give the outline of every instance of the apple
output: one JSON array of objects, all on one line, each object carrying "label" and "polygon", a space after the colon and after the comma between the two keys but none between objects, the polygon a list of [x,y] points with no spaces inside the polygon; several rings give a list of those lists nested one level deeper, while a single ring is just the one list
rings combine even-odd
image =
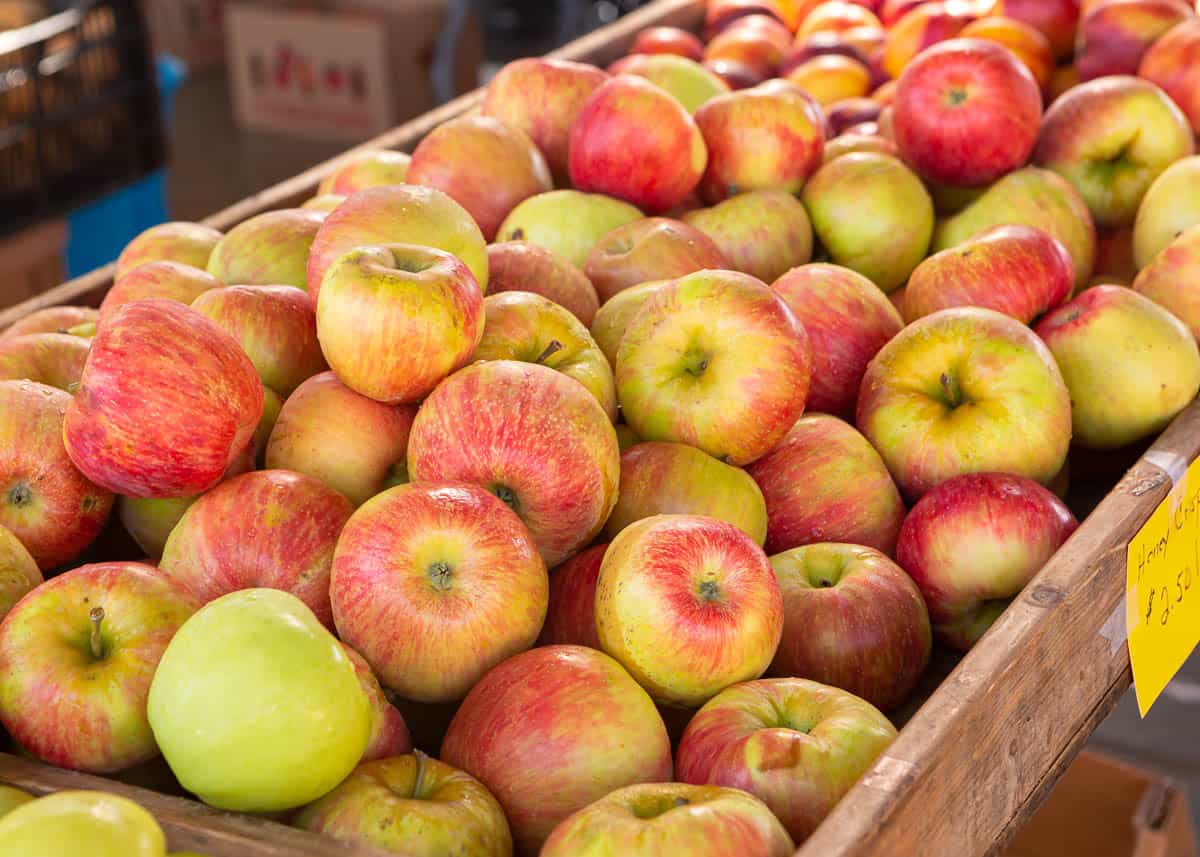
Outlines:
[{"label": "apple", "polygon": [[118,257],[114,273],[114,281],[139,265],[155,261],[171,261],[205,270],[212,252],[222,236],[222,232],[203,224],[187,222],[168,222],[152,226],[140,233],[125,246]]},{"label": "apple", "polygon": [[1132,250],[1136,269],[1141,270],[1147,268],[1161,252],[1187,229],[1200,223],[1200,197],[1193,192],[1200,179],[1200,156],[1191,156],[1177,161],[1166,168],[1149,186],[1139,206],[1133,227]]},{"label": "apple", "polygon": [[1061,58],[1070,57],[1074,48],[1077,23],[1080,17],[1080,0],[996,0],[989,14],[1007,17],[1029,24],[1039,30],[1049,41],[1056,57]]},{"label": "apple", "polygon": [[729,263],[715,242],[701,230],[684,222],[663,217],[651,217],[617,227],[599,240],[592,248],[585,263],[584,271],[595,288],[602,305],[622,290],[652,280],[669,279],[702,270],[727,268]]},{"label": "apple", "polygon": [[702,64],[723,80],[734,91],[750,88],[762,83],[769,78],[758,70],[740,62],[724,59],[715,60],[707,60]]},{"label": "apple", "polygon": [[366,762],[398,756],[412,751],[411,736],[401,713],[390,701],[366,659],[350,646],[342,643],[342,649],[353,666],[361,688],[368,699],[371,713],[369,739],[361,761]]},{"label": "apple", "polygon": [[207,803],[220,809],[248,812],[273,812],[301,806],[326,794],[352,771],[368,745],[371,723],[371,705],[342,646],[297,597],[275,589],[245,589],[229,593],[200,608],[177,632],[162,656],[149,689],[148,719],[162,753],[182,786]]},{"label": "apple", "polygon": [[1073,64],[1058,67],[1052,72],[1050,82],[1046,92],[1046,103],[1052,103],[1063,94],[1080,83],[1077,71]]},{"label": "apple", "polygon": [[347,196],[361,190],[372,187],[405,183],[411,159],[408,153],[384,149],[368,148],[354,151],[341,160],[338,165],[322,179],[317,188],[317,195],[336,195]]},{"label": "apple", "polygon": [[546,618],[537,645],[566,644],[584,646],[599,650],[601,646],[596,630],[595,613],[595,592],[602,561],[608,545],[604,542],[587,548],[552,570],[549,580],[549,598]]},{"label": "apple", "polygon": [[73,392],[82,374],[89,350],[89,340],[69,334],[55,333],[37,333],[20,336],[0,338],[0,380],[30,380],[63,390],[69,393]]},{"label": "apple", "polygon": [[512,857],[512,838],[501,806],[482,784],[466,773],[418,752],[362,763],[343,782],[326,795],[302,809],[293,822],[299,828],[347,842],[394,851],[412,857],[442,857],[453,853],[478,857]]},{"label": "apple", "polygon": [[1188,327],[1170,312],[1139,292],[1124,287],[1102,285],[1089,289],[1042,319],[1035,329],[1054,355],[1071,396],[1073,431],[1077,444],[1089,449],[1113,449],[1159,433],[1200,391],[1200,352]]},{"label": "apple", "polygon": [[871,152],[898,158],[899,151],[895,143],[877,133],[869,133],[850,132],[844,133],[826,143],[822,163],[826,163],[842,155],[857,152]]},{"label": "apple", "polygon": [[568,148],[570,131],[589,96],[610,77],[601,69],[583,63],[554,59],[524,58],[508,63],[498,71],[487,86],[482,105],[482,114],[494,117],[527,134],[542,152],[554,176],[561,180],[568,175]]},{"label": "apple", "polygon": [[857,27],[882,27],[882,23],[872,10],[861,4],[844,0],[828,0],[818,5],[802,19],[796,33],[797,40],[801,41],[820,31],[840,32]]},{"label": "apple", "polygon": [[478,778],[499,801],[507,816],[518,854],[534,855],[558,823],[571,814],[620,787],[637,783],[670,781],[672,773],[671,749],[665,726],[651,699],[615,660],[600,652],[579,646],[557,645],[540,647],[508,659],[489,671],[472,689],[452,719],[441,749],[441,760]]},{"label": "apple", "polygon": [[1166,309],[1186,325],[1194,338],[1200,341],[1200,296],[1194,286],[1200,276],[1200,223],[1186,229],[1153,258],[1151,262],[1138,273],[1132,284],[1133,289]]},{"label": "apple", "polygon": [[154,758],[159,753],[147,719],[147,696],[156,668],[171,638],[196,609],[191,599],[154,568],[140,563],[116,562],[81,566],[41,584],[13,607],[0,627],[0,720],[13,739],[35,756],[53,765],[95,773],[117,772]]},{"label": "apple", "polygon": [[626,289],[618,293],[603,305],[596,314],[591,329],[591,335],[615,372],[619,347],[626,331],[636,314],[654,293],[672,281],[660,280],[643,283]]},{"label": "apple", "polygon": [[841,100],[866,96],[871,88],[871,75],[867,65],[849,57],[835,54],[827,54],[809,59],[788,71],[784,79],[802,88],[816,99],[819,104],[826,106]]},{"label": "apple", "polygon": [[949,2],[928,2],[916,6],[893,23],[889,28],[880,60],[882,69],[888,77],[899,79],[910,62],[935,44],[954,38],[978,16],[975,9],[968,4],[951,1]]},{"label": "apple", "polygon": [[656,26],[641,30],[636,36],[629,50],[629,54],[673,54],[689,58],[698,62],[703,59],[704,43],[694,34],[678,27],[670,26]]},{"label": "apple", "polygon": [[1195,59],[1200,52],[1200,20],[1193,17],[1179,23],[1153,43],[1143,56],[1136,74],[1159,86],[1172,98],[1189,119],[1194,132],[1200,136],[1200,66]]},{"label": "apple", "polygon": [[107,319],[120,307],[133,301],[151,298],[167,299],[190,305],[197,297],[206,291],[223,286],[221,281],[203,270],[172,261],[157,261],[142,264],[115,279],[100,306],[97,322]]},{"label": "apple", "polygon": [[72,333],[75,329],[96,323],[98,316],[98,310],[92,307],[74,306],[54,306],[32,312],[0,331],[0,340],[35,333]]},{"label": "apple", "polygon": [[[754,70],[756,74],[764,78],[772,77],[777,73],[780,63],[791,42],[791,33],[785,27],[779,26],[770,27],[753,24],[755,20],[770,20],[770,16],[750,15],[738,19],[711,38],[705,47],[704,56],[706,61],[731,61],[740,63]],[[748,27],[744,22],[751,22]]]},{"label": "apple", "polygon": [[541,857],[573,857],[584,854],[601,857],[655,857],[666,854],[686,854],[692,857],[721,857],[735,853],[744,857],[791,857],[795,849],[790,836],[768,808],[755,797],[736,789],[675,783],[631,785],[618,790],[570,816],[556,827],[540,853]]},{"label": "apple", "polygon": [[805,840],[897,735],[894,726],[871,704],[845,691],[802,678],[776,678],[746,682],[725,690],[700,709],[688,725],[678,746],[676,776],[682,782],[720,785],[741,789],[763,800],[797,842]]},{"label": "apple", "polygon": [[151,299],[126,304],[105,321],[94,338],[78,390],[67,407],[62,429],[66,448],[74,464],[91,481],[114,492],[139,497],[169,497],[200,493],[218,483],[229,464],[250,442],[263,410],[263,386],[251,362],[236,340],[202,314],[171,300]]},{"label": "apple", "polygon": [[879,5],[878,16],[885,27],[890,28],[916,7],[927,4],[930,0],[883,0]]},{"label": "apple", "polygon": [[1105,76],[1137,74],[1141,60],[1149,47],[1175,25],[1194,16],[1194,10],[1183,0],[1104,0],[1089,5],[1081,16],[1077,32],[1074,64],[1082,82]]},{"label": "apple", "polygon": [[1133,229],[1128,225],[1111,229],[1097,230],[1097,244],[1096,261],[1091,284],[1111,284],[1130,285],[1138,273],[1133,254]]},{"label": "apple", "polygon": [[1014,19],[1001,16],[987,16],[971,22],[959,32],[958,36],[962,38],[980,39],[997,43],[1009,49],[1029,71],[1043,92],[1048,89],[1055,66],[1055,57],[1051,44],[1042,32],[1030,24]]},{"label": "apple", "polygon": [[43,582],[43,576],[34,558],[13,533],[4,526],[0,526],[0,619],[2,619],[23,596]]},{"label": "apple", "polygon": [[914,270],[906,287],[905,318],[912,321],[950,307],[973,306],[994,309],[1027,324],[1069,298],[1074,286],[1074,267],[1070,255],[1062,243],[1041,230],[1026,226],[1012,225],[992,228],[963,243],[930,256]]},{"label": "apple", "polygon": [[777,189],[766,189],[738,194],[711,207],[698,209],[683,215],[683,221],[709,237],[732,269],[748,274],[769,283],[791,268],[808,262],[812,253],[812,228],[805,208],[791,193]]},{"label": "apple", "polygon": [[414,405],[385,405],[354,392],[339,381],[331,371],[314,376],[300,385],[284,404],[267,443],[265,461],[267,468],[291,470],[314,477],[340,492],[357,506],[391,485],[408,482],[405,458],[410,429],[417,410]]},{"label": "apple", "polygon": [[933,229],[934,212],[931,198],[918,177],[898,159],[874,153],[862,152],[843,155],[823,165],[805,186],[802,199],[812,221],[814,232],[834,263],[863,274],[886,293],[900,287],[927,252]]},{"label": "apple", "polygon": [[529,292],[541,295],[566,309],[586,326],[590,326],[599,307],[599,300],[593,285],[578,267],[547,249],[526,241],[507,241],[488,246],[489,292],[493,294],[516,291]]},{"label": "apple", "polygon": [[[951,478],[930,491],[913,507],[902,528],[896,559],[921,589],[937,639],[945,644],[964,651],[972,646],[1079,525],[1072,514],[1053,493],[1030,479],[1003,473],[971,473]],[[971,551],[961,550],[968,543]]]},{"label": "apple", "polygon": [[346,195],[326,193],[311,197],[300,204],[300,208],[314,211],[323,212],[327,214],[335,209],[348,198]]},{"label": "apple", "polygon": [[760,457],[778,442],[804,410],[813,359],[807,335],[787,305],[763,283],[747,275],[729,271],[702,271],[676,280],[654,292],[630,322],[617,352],[616,375],[618,397],[625,420],[642,439],[687,443],[731,464],[741,466]]},{"label": "apple", "polygon": [[0,786],[0,817],[4,816],[18,807],[30,802],[35,799],[33,795],[20,789],[10,786]]},{"label": "apple", "polygon": [[256,215],[236,225],[221,239],[213,250],[207,265],[208,272],[226,285],[285,285],[306,288],[306,268],[311,246],[327,215],[323,212],[310,209],[293,208],[269,211]]},{"label": "apple", "polygon": [[[831,128],[835,136],[839,136],[852,128],[875,125],[877,134],[877,120],[884,106],[878,102],[866,96],[845,98],[828,104],[825,110]],[[867,133],[864,131],[856,131],[856,133]],[[830,147],[828,141],[825,149]]]},{"label": "apple", "polygon": [[884,711],[891,711],[906,701],[921,678],[930,660],[932,638],[929,614],[920,589],[899,565],[877,550],[855,544],[815,542],[770,557],[784,599],[784,633],[769,672],[775,676],[806,678],[846,690]]},{"label": "apple", "polygon": [[124,797],[100,791],[64,790],[26,803],[0,819],[0,857],[65,857],[79,853],[80,843],[86,843],[88,857],[165,857],[166,840],[161,828],[153,816],[138,804]]},{"label": "apple", "polygon": [[[943,310],[913,322],[881,349],[869,365],[863,379],[857,405],[857,426],[880,454],[905,497],[914,501],[951,476],[972,472],[995,471],[1021,475],[1047,484],[1063,466],[1071,438],[1072,402],[1079,406],[1079,394],[1070,395],[1049,348],[1023,324],[994,310],[972,307]],[[1056,316],[1052,312],[1041,324]]]},{"label": "apple", "polygon": [[484,300],[485,324],[483,336],[471,357],[471,362],[482,360],[512,360],[539,364],[556,370],[578,381],[595,397],[611,420],[615,421],[617,414],[616,391],[611,367],[585,326],[567,310],[544,297],[528,292],[514,291],[489,296]]},{"label": "apple", "polygon": [[1096,251],[1096,236],[1094,223],[1084,199],[1070,183],[1049,170],[1026,167],[1001,178],[959,212],[938,222],[934,232],[931,250],[936,252],[958,245],[993,227],[1007,224],[1024,225],[1040,229],[1061,242],[1071,255],[1074,266],[1076,289],[1086,286],[1091,279]]},{"label": "apple", "polygon": [[703,32],[708,39],[726,29],[742,18],[754,15],[766,15],[776,18],[790,30],[794,31],[810,7],[820,0],[713,0],[706,4]]},{"label": "apple", "polygon": [[689,113],[693,113],[711,98],[731,91],[730,85],[714,72],[693,59],[670,54],[650,54],[634,52],[611,65],[608,70],[613,74],[630,74],[641,77],[662,88],[676,99]]},{"label": "apple", "polygon": [[1113,76],[1086,82],[1061,95],[1047,110],[1034,154],[1034,162],[1063,176],[1081,193],[1098,225],[1111,227],[1132,224],[1143,195],[1155,178],[1173,162],[1194,152],[1193,132],[1185,116],[1164,92],[1150,82],[1127,76]]},{"label": "apple", "polygon": [[600,194],[590,194],[571,189],[552,191],[529,198],[514,208],[501,226],[496,237],[497,242],[526,241],[544,248],[581,269],[596,241],[617,227],[643,218],[642,213],[631,204]]},{"label": "apple", "polygon": [[492,492],[513,509],[529,529],[547,566],[552,568],[589,542],[600,530],[616,502],[620,468],[618,447],[611,420],[592,394],[576,381],[546,366],[505,360],[476,363],[447,378],[423,403],[414,421],[408,444],[408,472],[412,481],[461,481],[476,484]]}]

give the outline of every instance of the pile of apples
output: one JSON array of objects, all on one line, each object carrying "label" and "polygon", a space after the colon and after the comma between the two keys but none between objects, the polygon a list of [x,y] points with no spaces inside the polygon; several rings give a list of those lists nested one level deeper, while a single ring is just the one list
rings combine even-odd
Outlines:
[{"label": "pile of apples", "polygon": [[[223,233],[196,223],[156,225],[125,247],[102,305],[37,311],[0,335],[0,723],[21,751],[65,768],[119,776],[162,757],[182,789],[217,808],[275,815],[303,828],[412,855],[787,855],[810,834],[897,733],[889,720],[923,679],[934,643],[966,651],[1077,527],[1065,503],[1069,458],[1086,470],[1144,444],[1195,398],[1200,381],[1200,17],[1180,0],[830,0],[712,0],[704,35],[654,27],[608,70],[566,61],[520,59],[496,74],[479,111],[445,122],[408,154],[366,150],[346,160],[302,207],[263,213]],[[88,825],[105,827],[122,857],[160,857],[166,845],[125,805],[100,813],[101,794],[27,802],[0,819],[0,854],[71,853]],[[137,547],[107,525],[113,512]]]}]

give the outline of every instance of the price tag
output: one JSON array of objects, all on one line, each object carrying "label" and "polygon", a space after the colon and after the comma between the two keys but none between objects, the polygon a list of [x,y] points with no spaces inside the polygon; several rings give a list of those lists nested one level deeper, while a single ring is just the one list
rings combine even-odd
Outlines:
[{"label": "price tag", "polygon": [[1190,465],[1149,519],[1129,543],[1127,557],[1126,627],[1136,696],[1140,712],[1143,717],[1200,641],[1200,463],[1200,458]]}]

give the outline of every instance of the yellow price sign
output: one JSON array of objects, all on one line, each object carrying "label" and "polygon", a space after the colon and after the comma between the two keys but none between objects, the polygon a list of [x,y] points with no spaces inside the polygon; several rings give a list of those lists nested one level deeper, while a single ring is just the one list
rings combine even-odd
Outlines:
[{"label": "yellow price sign", "polygon": [[1200,463],[1200,458],[1190,465],[1149,519],[1129,543],[1127,557],[1126,626],[1135,690],[1140,713],[1143,717],[1200,641]]}]

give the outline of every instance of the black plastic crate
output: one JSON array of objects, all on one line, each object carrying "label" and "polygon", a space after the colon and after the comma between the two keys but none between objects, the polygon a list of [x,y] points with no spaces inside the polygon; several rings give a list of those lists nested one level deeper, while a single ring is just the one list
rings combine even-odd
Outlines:
[{"label": "black plastic crate", "polygon": [[144,17],[138,0],[61,0],[43,5],[55,13],[32,24],[0,32],[0,234],[10,233],[35,222],[62,214],[155,171],[165,163],[166,141],[160,117],[154,65]]}]

